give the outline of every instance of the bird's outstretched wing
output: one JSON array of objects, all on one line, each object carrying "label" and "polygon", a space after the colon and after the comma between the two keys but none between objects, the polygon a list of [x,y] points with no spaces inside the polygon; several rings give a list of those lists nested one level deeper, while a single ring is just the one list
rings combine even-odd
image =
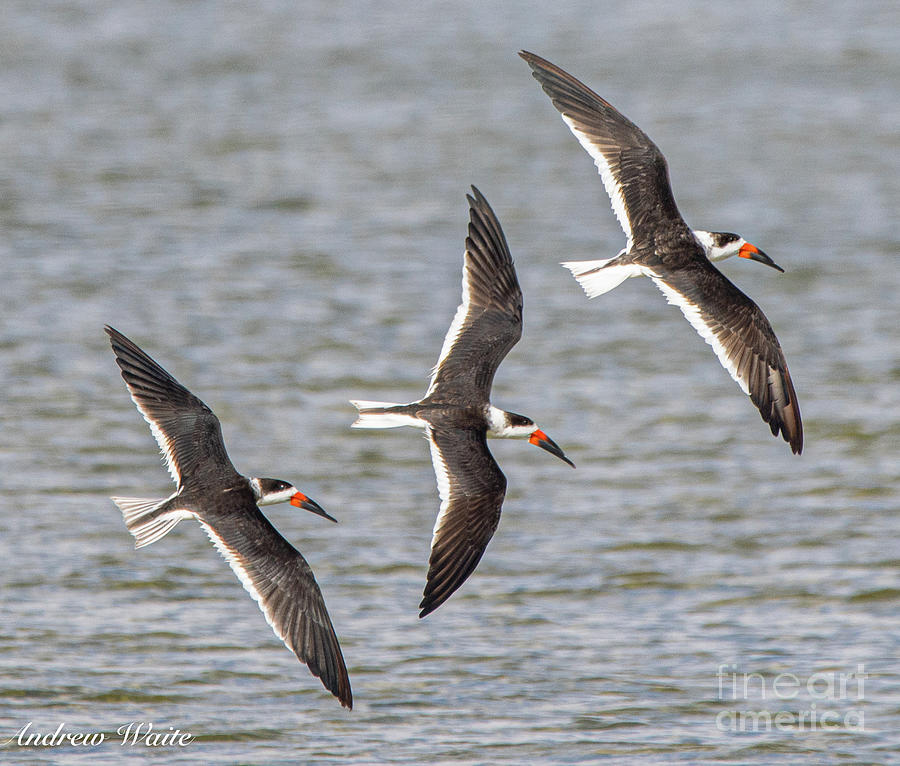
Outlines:
[{"label": "bird's outstretched wing", "polygon": [[215,475],[237,473],[229,458],[223,441],[220,422],[213,412],[132,341],[110,326],[105,326],[108,335],[125,383],[137,408],[147,422],[162,452],[169,472],[180,490],[184,477],[193,475],[199,468],[206,467]]},{"label": "bird's outstretched wing", "polygon": [[498,525],[506,488],[506,479],[488,448],[484,431],[476,429],[429,427],[427,432],[441,503],[433,534],[427,581],[420,607],[420,618],[437,609],[474,571]]},{"label": "bird's outstretched wing", "polygon": [[665,158],[657,146],[643,131],[597,94],[570,74],[535,54],[523,51],[519,55],[529,64],[535,77],[581,145],[593,159],[599,171],[614,212],[627,237],[626,250],[630,250],[638,232],[642,236],[650,236],[658,225],[679,222],[686,227],[673,197]]},{"label": "bird's outstretched wing", "polygon": [[522,331],[522,294],[504,233],[493,211],[481,193],[473,186],[471,195],[466,195],[471,209],[463,268],[462,300],[447,334],[426,395],[436,402],[447,396],[456,401],[464,400],[476,405],[487,404],[495,372],[509,351],[520,339]]},{"label": "bird's outstretched wing", "polygon": [[276,634],[340,701],[347,708],[352,708],[352,694],[348,675],[339,643],[330,620],[322,594],[311,569],[303,557],[272,525],[253,502],[248,502],[245,507],[214,517],[202,514],[197,517],[213,543],[229,564],[245,588],[257,603]]},{"label": "bird's outstretched wing", "polygon": [[780,433],[796,455],[803,450],[803,430],[797,398],[781,347],[767,318],[755,303],[743,293],[708,261],[698,259],[690,269],[672,271],[663,278],[654,277],[653,281],[672,304],[677,305],[694,328],[712,347],[719,360],[755,405],[775,436]]}]

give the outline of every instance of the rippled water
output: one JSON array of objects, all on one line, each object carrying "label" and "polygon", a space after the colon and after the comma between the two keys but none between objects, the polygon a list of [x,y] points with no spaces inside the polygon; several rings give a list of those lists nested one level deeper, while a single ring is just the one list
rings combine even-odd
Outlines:
[{"label": "rippled water", "polygon": [[[0,31],[0,259],[5,267],[0,338],[0,561],[0,741],[23,729],[107,734],[97,747],[2,747],[3,763],[113,763],[122,759],[192,763],[766,763],[887,763],[898,759],[900,534],[900,314],[896,212],[900,203],[900,51],[897,3],[646,3],[287,3],[7,2]],[[594,169],[515,52],[531,48],[575,73],[649,131],[668,156],[680,209],[696,227],[736,230],[767,251],[788,273],[728,261],[722,268],[765,309],[785,349],[805,416],[806,448],[799,459],[775,439],[690,327],[650,284],[637,279],[590,303],[558,261],[612,256],[624,243]],[[510,482],[501,525],[474,577],[426,621],[416,619],[437,499],[427,447],[412,431],[352,432],[350,397],[406,401],[420,396],[458,301],[467,190],[473,182],[487,195],[505,228],[525,292],[526,334],[497,375],[495,403],[533,416],[579,465],[576,471],[520,442],[491,445]],[[109,494],[166,495],[172,490],[146,427],[131,405],[102,331],[107,321],[135,339],[216,410],[235,464],[246,473],[289,477],[342,521],[337,527],[283,505],[267,509],[275,525],[306,554],[319,579],[348,661],[356,704],[347,714],[285,649],[197,526],[185,524],[156,545],[136,551]],[[193,735],[185,746],[120,745],[119,728],[133,721]],[[764,731],[741,731],[747,712],[787,716]]]}]

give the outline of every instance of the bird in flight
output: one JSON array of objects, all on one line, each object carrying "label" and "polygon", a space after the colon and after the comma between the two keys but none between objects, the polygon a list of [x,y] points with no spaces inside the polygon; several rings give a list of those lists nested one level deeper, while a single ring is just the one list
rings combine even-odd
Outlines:
[{"label": "bird in flight", "polygon": [[572,75],[537,55],[522,50],[519,55],[529,64],[535,77],[583,148],[594,160],[616,216],[626,236],[626,247],[613,259],[564,262],[590,298],[608,292],[629,277],[648,276],[713,349],[722,365],[750,398],[775,437],[780,433],[797,455],[803,448],[803,430],[796,394],[780,345],[764,312],[716,268],[712,263],[736,255],[782,270],[767,255],[735,233],[691,230],[679,212],[670,186],[667,163],[657,146],[641,129]]},{"label": "bird in flight", "polygon": [[360,413],[353,428],[389,428],[407,425],[426,430],[441,503],[433,533],[428,574],[419,616],[423,617],[438,608],[473,573],[497,527],[508,482],[488,449],[487,437],[523,438],[574,466],[557,444],[528,417],[494,407],[490,402],[492,382],[499,365],[520,338],[522,331],[522,294],[503,230],[488,202],[474,186],[468,196],[470,217],[464,255],[462,301],[447,333],[425,397],[410,404],[363,401],[351,401]]},{"label": "bird in flight", "polygon": [[318,585],[306,560],[272,525],[258,507],[285,501],[335,522],[331,516],[289,482],[270,478],[245,477],[236,471],[227,454],[219,420],[213,412],[133,342],[112,327],[105,326],[116,360],[135,406],[148,423],[177,487],[175,493],[166,499],[113,497],[138,548],[162,539],[181,519],[196,519],[262,611],[273,631],[346,708],[352,708],[352,692],[342,653]]}]

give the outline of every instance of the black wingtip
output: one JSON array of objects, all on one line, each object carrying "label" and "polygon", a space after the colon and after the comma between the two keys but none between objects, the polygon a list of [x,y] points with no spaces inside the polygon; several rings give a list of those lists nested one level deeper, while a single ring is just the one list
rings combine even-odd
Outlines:
[{"label": "black wingtip", "polygon": [[418,616],[420,620],[430,614],[440,607],[459,586],[461,582],[448,592],[444,591],[436,596],[434,590],[430,590],[433,585],[430,581],[426,586],[425,592],[419,606],[420,611]]},{"label": "black wingtip", "polygon": [[349,684],[348,680],[344,688],[338,690],[338,692],[333,692],[342,706],[348,710],[352,710],[353,705],[352,693]]},{"label": "black wingtip", "polygon": [[426,592],[419,605],[419,619],[423,618],[435,611],[445,603],[459,588],[471,574],[475,567],[473,565],[470,570],[461,577],[457,577],[454,582],[446,583],[440,583],[437,588],[431,589],[434,584],[430,580],[426,588]]},{"label": "black wingtip", "polygon": [[106,324],[103,329],[109,338],[111,346],[117,357],[117,363],[120,351],[127,351],[138,354],[140,356],[146,356],[145,352],[141,349],[130,339],[122,333],[110,325]]},{"label": "black wingtip", "polygon": [[469,204],[470,208],[483,209],[487,209],[493,216],[493,211],[486,198],[475,185],[471,185],[472,194],[466,194],[466,198]]},{"label": "black wingtip", "polygon": [[423,597],[419,605],[420,612],[418,616],[420,620],[435,611],[446,602],[456,589],[456,588],[437,597],[432,594],[428,594]]},{"label": "black wingtip", "polygon": [[433,589],[433,583],[428,582],[424,593],[419,605],[420,611],[418,617],[421,619],[432,613],[444,603],[455,590],[455,588],[449,592],[444,592],[438,595],[436,595]]},{"label": "black wingtip", "polygon": [[540,56],[531,52],[524,50],[520,50],[518,54],[531,68],[533,76],[537,79],[539,79],[538,70],[547,70],[552,71],[558,69],[554,64]]},{"label": "black wingtip", "polygon": [[794,455],[801,455],[803,448],[803,430],[802,423],[796,403],[796,399],[792,399],[786,408],[773,407],[772,416],[768,419],[765,413],[760,409],[763,420],[767,422],[771,432],[776,438],[780,435],[790,447]]},{"label": "black wingtip", "polygon": [[429,561],[429,568],[422,600],[419,605],[421,618],[426,616],[444,604],[468,579],[476,569],[483,556],[487,543],[485,541],[485,547],[469,547],[463,551],[451,548],[442,551],[433,549]]},{"label": "black wingtip", "polygon": [[785,365],[783,372],[783,384],[785,401],[776,403],[770,425],[775,436],[780,428],[783,439],[790,445],[793,454],[798,455],[802,453],[804,439],[803,432],[803,426],[797,397],[790,373]]},{"label": "black wingtip", "polygon": [[758,389],[751,390],[751,400],[774,437],[781,437],[790,447],[793,454],[798,455],[802,453],[804,439],[802,421],[796,395],[789,371],[784,367],[779,370],[771,369],[770,378],[777,384],[763,389],[764,396]]},{"label": "black wingtip", "polygon": [[298,654],[298,659],[309,668],[313,675],[319,679],[325,689],[333,695],[345,709],[352,710],[353,706],[353,697],[348,673],[338,646],[338,663],[335,676],[330,673],[322,673],[320,668],[312,666]]},{"label": "black wingtip", "polygon": [[317,675],[325,688],[328,691],[340,702],[341,706],[351,711],[353,707],[353,697],[348,674],[345,666],[341,663],[338,677],[329,683],[314,671],[314,675]]},{"label": "black wingtip", "polygon": [[797,427],[790,435],[785,428],[783,435],[786,442],[788,442],[794,455],[801,455],[803,448],[803,436],[802,425],[797,414]]},{"label": "black wingtip", "polygon": [[126,338],[123,334],[108,324],[105,324],[103,329],[111,341]]}]

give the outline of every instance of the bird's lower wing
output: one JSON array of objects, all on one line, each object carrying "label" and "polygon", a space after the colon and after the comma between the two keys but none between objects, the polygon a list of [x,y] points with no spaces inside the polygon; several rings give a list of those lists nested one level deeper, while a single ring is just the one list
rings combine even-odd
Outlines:
[{"label": "bird's lower wing", "polygon": [[781,347],[768,320],[758,306],[735,286],[710,263],[701,267],[709,272],[698,280],[696,273],[683,278],[677,273],[653,280],[671,304],[677,305],[694,328],[712,347],[721,363],[759,410],[762,417],[776,436],[780,433],[796,454],[802,451],[803,439],[802,424],[796,395]]},{"label": "bird's lower wing", "polygon": [[238,520],[218,521],[213,524],[201,519],[201,523],[215,546],[231,566],[240,581],[257,603],[276,634],[340,701],[347,708],[352,708],[352,695],[348,675],[338,640],[329,617],[323,597],[310,567],[302,555],[281,536],[254,505],[249,513]]},{"label": "bird's lower wing", "polygon": [[427,432],[441,501],[440,510],[434,528],[427,581],[420,607],[420,618],[435,610],[455,592],[475,569],[498,525],[506,487],[506,479],[488,449],[484,432],[479,430],[429,428]]}]

